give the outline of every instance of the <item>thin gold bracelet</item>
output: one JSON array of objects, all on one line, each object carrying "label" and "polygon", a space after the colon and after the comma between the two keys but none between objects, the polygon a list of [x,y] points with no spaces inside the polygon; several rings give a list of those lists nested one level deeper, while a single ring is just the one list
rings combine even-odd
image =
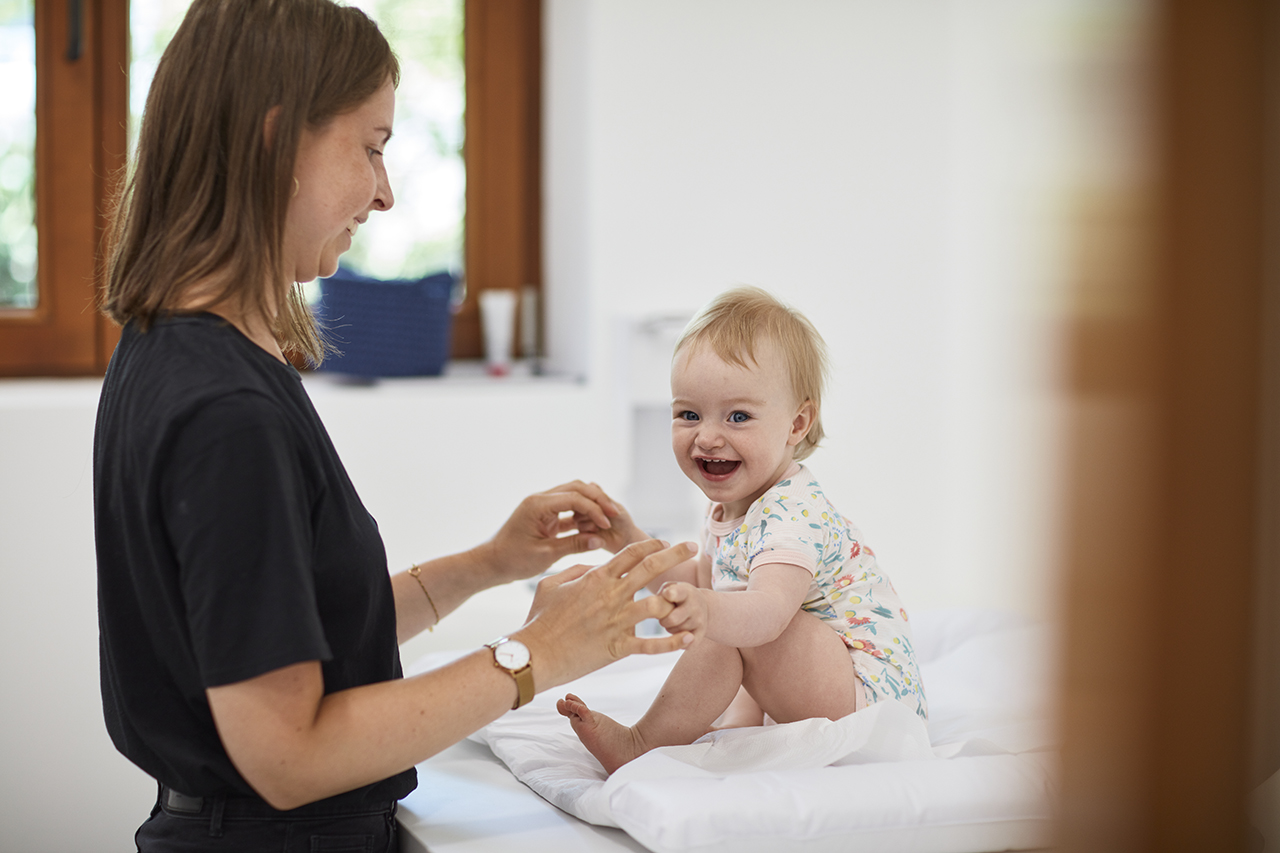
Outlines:
[{"label": "thin gold bracelet", "polygon": [[435,618],[435,622],[427,628],[429,632],[433,632],[435,625],[440,622],[440,616],[435,604],[431,596],[420,577],[421,565],[415,565],[408,569],[408,574],[412,576],[418,583],[429,603],[433,612]]}]

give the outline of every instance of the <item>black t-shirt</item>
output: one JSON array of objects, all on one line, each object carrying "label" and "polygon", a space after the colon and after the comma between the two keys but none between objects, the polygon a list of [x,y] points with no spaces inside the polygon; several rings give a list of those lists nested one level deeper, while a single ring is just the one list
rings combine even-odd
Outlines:
[{"label": "black t-shirt", "polygon": [[[325,693],[401,677],[393,598],[383,544],[376,523],[357,496],[296,371],[259,348],[220,317],[204,314],[162,320],[144,334],[127,325],[106,373],[98,411],[94,453],[94,497],[99,599],[101,686],[107,728],[117,748],[152,777],[191,796],[255,795],[230,761],[217,734],[205,694],[206,688],[237,682],[301,661],[321,660]],[[416,772],[412,769],[332,799],[345,803],[400,799],[416,786]]]}]

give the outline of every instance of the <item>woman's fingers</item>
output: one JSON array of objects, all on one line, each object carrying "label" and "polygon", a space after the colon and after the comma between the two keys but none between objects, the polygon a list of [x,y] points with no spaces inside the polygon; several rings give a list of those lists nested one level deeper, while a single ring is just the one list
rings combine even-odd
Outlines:
[{"label": "woman's fingers", "polygon": [[695,639],[694,634],[685,632],[673,634],[666,637],[631,637],[624,655],[637,654],[644,654],[649,655],[666,653],[679,650],[688,647]]},{"label": "woman's fingers", "polygon": [[567,520],[572,522],[575,517],[585,518],[603,529],[609,529],[611,523],[601,507],[590,499],[576,492],[558,492],[554,493],[543,493],[530,498],[538,503],[538,511],[550,520],[553,525],[558,525]]},{"label": "woman's fingers", "polygon": [[653,595],[635,601],[632,612],[627,612],[626,619],[634,625],[647,618],[657,619],[663,627],[674,634],[688,633],[692,637],[697,636],[696,626],[688,624],[690,616],[687,609],[674,604],[661,595]]},{"label": "woman's fingers", "polygon": [[634,600],[625,616],[632,626],[650,617],[661,621],[669,616],[675,608],[672,604],[657,596],[647,596],[640,599]]},{"label": "woman's fingers", "polygon": [[630,544],[621,550],[611,559],[599,567],[601,572],[615,578],[621,578],[634,572],[645,559],[663,550],[668,545],[660,540],[652,539]]},{"label": "woman's fingers", "polygon": [[576,492],[584,496],[602,508],[606,515],[615,516],[620,513],[618,507],[599,485],[593,482],[584,482],[580,480],[575,480],[562,485],[550,491]]},{"label": "woman's fingers", "polygon": [[539,586],[554,587],[578,579],[594,567],[587,564],[577,564],[551,575],[546,576],[539,581]]},{"label": "woman's fingers", "polygon": [[601,529],[589,517],[579,513],[575,513],[571,515],[560,516],[558,524],[559,532],[563,533],[571,531],[585,533],[590,533],[597,532]]},{"label": "woman's fingers", "polygon": [[605,664],[634,653],[659,653],[683,648],[686,641],[678,638],[636,638],[635,625],[644,619],[665,617],[673,608],[672,603],[656,595],[634,600],[635,593],[653,578],[690,557],[696,549],[686,543],[670,548],[655,539],[631,544],[610,561],[596,568],[574,567],[571,577],[546,579],[540,582],[527,624],[521,629],[545,674],[542,684],[548,687],[576,678]]},{"label": "woman's fingers", "polygon": [[543,543],[543,548],[550,554],[552,562],[571,555],[603,548],[605,543],[598,533],[580,533],[575,535],[558,537]]},{"label": "woman's fingers", "polygon": [[646,549],[639,563],[625,572],[625,578],[632,594],[645,587],[650,581],[693,556],[697,553],[697,546],[690,542],[680,543],[669,547],[657,540],[648,540],[630,545],[619,553],[618,557],[640,546],[646,546],[655,541],[663,548],[656,552]]},{"label": "woman's fingers", "polygon": [[609,518],[610,511],[615,517],[618,513],[615,505],[597,484],[573,481],[534,496],[545,501],[547,508],[559,513],[570,512],[586,516],[603,529],[608,529],[611,525]]}]

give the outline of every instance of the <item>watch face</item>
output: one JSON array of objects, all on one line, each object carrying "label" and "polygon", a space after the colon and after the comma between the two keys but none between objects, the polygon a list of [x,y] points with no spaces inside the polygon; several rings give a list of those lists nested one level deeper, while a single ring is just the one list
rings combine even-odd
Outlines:
[{"label": "watch face", "polygon": [[514,671],[522,669],[530,663],[530,653],[526,646],[519,641],[509,640],[498,645],[494,649],[495,660],[504,668]]}]

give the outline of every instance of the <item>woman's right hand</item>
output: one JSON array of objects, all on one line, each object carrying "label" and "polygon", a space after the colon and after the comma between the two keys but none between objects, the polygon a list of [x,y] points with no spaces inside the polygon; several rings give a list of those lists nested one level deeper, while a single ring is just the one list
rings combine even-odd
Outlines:
[{"label": "woman's right hand", "polygon": [[660,541],[651,539],[629,545],[609,561],[597,567],[577,566],[540,580],[525,628],[512,635],[529,646],[533,660],[535,688],[540,691],[566,683],[630,654],[658,654],[682,649],[694,640],[692,634],[679,633],[666,637],[636,637],[635,625],[647,618],[664,619],[674,607],[669,601],[654,595],[636,601],[634,595],[651,580],[693,556],[697,548],[690,542],[668,547]]},{"label": "woman's right hand", "polygon": [[[489,649],[478,649],[470,655],[417,676],[326,693],[320,661],[313,660],[285,666],[243,681],[210,688],[205,692],[220,737],[233,763],[252,787],[276,808],[288,809],[383,779],[434,755],[505,713],[515,697],[512,678],[496,670]],[[631,653],[658,653],[680,649],[693,640],[689,633],[660,638],[636,638],[635,625],[644,618],[667,616],[673,605],[656,595],[635,602],[634,594],[652,579],[693,554],[689,545],[666,546],[655,539],[630,546],[599,567],[578,566],[540,582],[527,625],[512,635],[526,643],[531,651],[535,690],[552,689]]]}]

